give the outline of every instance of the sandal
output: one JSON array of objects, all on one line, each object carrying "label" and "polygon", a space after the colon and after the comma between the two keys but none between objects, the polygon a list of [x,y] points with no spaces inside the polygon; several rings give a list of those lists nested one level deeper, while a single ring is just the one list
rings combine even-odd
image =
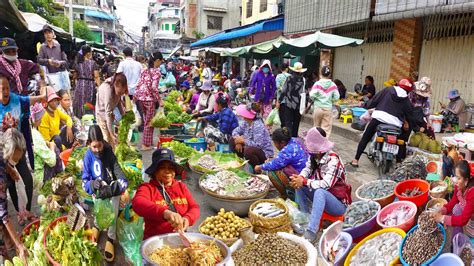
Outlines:
[{"label": "sandal", "polygon": [[99,239],[100,234],[100,230],[98,228],[94,227],[93,226],[92,231],[93,242],[97,243]]},{"label": "sandal", "polygon": [[153,149],[153,147],[151,146],[146,146],[142,145],[140,150],[143,151],[148,151]]},{"label": "sandal", "polygon": [[352,163],[354,162],[350,162],[349,165],[355,168],[358,168],[360,166],[357,164]]},{"label": "sandal", "polygon": [[113,240],[109,238],[108,239],[105,245],[105,249],[104,253],[105,259],[109,263],[114,261],[114,255],[115,257],[114,248]]}]

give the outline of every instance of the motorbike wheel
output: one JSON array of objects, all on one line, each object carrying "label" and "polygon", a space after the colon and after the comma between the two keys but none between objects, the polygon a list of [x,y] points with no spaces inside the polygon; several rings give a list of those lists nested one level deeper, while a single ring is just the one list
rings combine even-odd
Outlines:
[{"label": "motorbike wheel", "polygon": [[384,158],[385,159],[381,160],[378,168],[379,172],[379,177],[383,177],[387,175],[389,173],[392,166],[392,160],[388,160]]}]

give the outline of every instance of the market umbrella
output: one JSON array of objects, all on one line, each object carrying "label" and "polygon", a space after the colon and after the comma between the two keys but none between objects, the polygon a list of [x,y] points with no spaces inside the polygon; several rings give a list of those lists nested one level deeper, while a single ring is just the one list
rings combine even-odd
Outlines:
[{"label": "market umbrella", "polygon": [[42,32],[43,28],[45,25],[49,25],[54,31],[56,35],[60,38],[68,41],[72,41],[72,36],[67,32],[61,28],[50,24],[47,20],[35,13],[23,12],[21,12],[21,14],[27,22],[28,28],[29,31],[37,33],[38,32]]},{"label": "market umbrella", "polygon": [[292,59],[296,58],[296,57],[292,55],[288,52],[284,54],[283,57],[285,59]]}]

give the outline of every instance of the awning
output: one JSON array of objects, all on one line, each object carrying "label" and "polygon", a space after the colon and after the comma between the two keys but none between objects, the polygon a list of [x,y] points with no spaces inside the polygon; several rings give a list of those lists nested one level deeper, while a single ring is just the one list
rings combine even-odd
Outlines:
[{"label": "awning", "polygon": [[[24,18],[23,18],[18,10],[12,0],[7,0],[5,1],[0,1],[0,25],[6,25],[11,29],[9,30],[14,29],[14,31],[19,32],[23,32],[27,31],[28,27],[26,22]],[[15,32],[11,32],[12,34]]]},{"label": "awning", "polygon": [[179,46],[175,47],[169,55],[169,56],[164,59],[167,59],[171,57],[178,51],[182,48],[182,45],[177,45]]},{"label": "awning", "polygon": [[107,20],[114,20],[114,17],[109,14],[105,12],[96,10],[92,10],[86,9],[85,12],[85,16],[93,17],[102,19]]},{"label": "awning", "polygon": [[20,12],[26,21],[28,26],[28,30],[32,32],[40,32],[44,29],[42,28],[46,25],[49,25],[54,31],[57,36],[63,39],[71,40],[72,42],[72,38],[70,34],[61,28],[50,24],[48,21],[39,15],[35,13],[24,12]]},{"label": "awning", "polygon": [[253,24],[243,26],[227,30],[210,36],[197,41],[191,44],[191,47],[195,47],[204,46],[223,41],[239,38],[247,36],[254,34],[258,32],[264,31],[283,30],[284,24],[284,17],[277,17],[277,18],[260,21]]}]

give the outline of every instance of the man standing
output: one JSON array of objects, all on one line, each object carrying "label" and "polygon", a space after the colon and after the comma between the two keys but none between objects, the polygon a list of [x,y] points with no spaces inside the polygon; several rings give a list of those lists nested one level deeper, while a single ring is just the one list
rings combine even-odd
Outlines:
[{"label": "man standing", "polygon": [[125,58],[119,65],[117,69],[117,73],[124,73],[127,79],[128,89],[128,93],[131,97],[135,94],[135,90],[137,86],[141,73],[142,69],[142,65],[140,63],[133,59],[133,52],[131,48],[130,47],[126,47],[123,51]]},{"label": "man standing", "polygon": [[59,42],[55,40],[55,35],[52,29],[48,24],[43,27],[43,33],[45,38],[45,42],[41,46],[38,57],[38,63],[43,66],[47,67],[48,72],[50,74],[59,72],[67,70],[68,64],[66,54],[62,51]]}]

